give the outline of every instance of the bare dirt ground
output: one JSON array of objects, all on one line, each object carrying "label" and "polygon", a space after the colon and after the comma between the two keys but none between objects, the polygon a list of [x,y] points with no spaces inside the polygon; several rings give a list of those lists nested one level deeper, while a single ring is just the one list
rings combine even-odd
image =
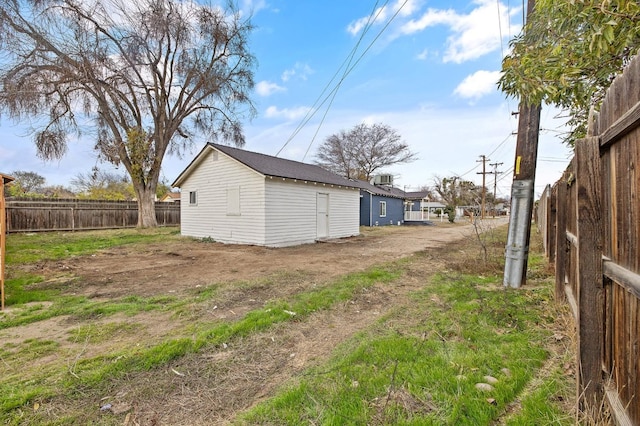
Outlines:
[{"label": "bare dirt ground", "polygon": [[[304,291],[332,278],[426,250],[428,262],[413,266],[402,283],[392,286],[376,285],[347,302],[299,321],[288,322],[249,337],[183,357],[162,370],[130,374],[113,382],[111,391],[104,395],[81,395],[74,400],[57,396],[42,404],[38,414],[45,421],[52,421],[66,414],[84,412],[92,420],[101,406],[108,402],[113,409],[99,413],[105,424],[174,425],[204,425],[229,424],[239,412],[259,402],[307,368],[325,361],[338,344],[370,326],[386,312],[406,302],[408,294],[424,285],[422,278],[443,268],[442,256],[449,248],[447,243],[466,238],[475,238],[472,225],[450,225],[445,223],[432,226],[383,227],[366,230],[361,236],[322,243],[277,249],[249,246],[237,246],[184,240],[169,244],[134,245],[102,251],[96,254],[34,265],[34,271],[48,278],[41,286],[56,286],[66,292],[107,300],[130,295],[149,296],[181,294],[202,287],[219,285],[221,290],[214,300],[196,308],[184,318],[158,311],[126,317],[120,315],[94,319],[90,322],[99,328],[102,324],[121,322],[135,325],[135,331],[116,336],[107,342],[91,344],[73,338],[74,330],[88,323],[61,317],[3,331],[0,336],[6,342],[18,343],[25,340],[43,338],[59,342],[63,355],[39,361],[40,368],[46,368],[47,363],[66,362],[72,375],[74,361],[134,345],[156,344],[170,336],[182,335],[185,325],[193,321],[234,320],[274,299]],[[486,220],[481,229],[507,224],[505,219]],[[236,286],[232,283],[252,281],[260,284]],[[271,284],[264,280],[269,277],[276,277]]]},{"label": "bare dirt ground", "polygon": [[[367,229],[363,235],[320,243],[275,249],[263,247],[199,242],[188,240],[173,244],[152,244],[144,246],[126,246],[116,249],[102,251],[94,255],[73,258],[57,262],[45,262],[35,266],[39,273],[53,276],[70,273],[83,279],[73,285],[73,293],[96,298],[110,298],[132,295],[146,296],[176,293],[202,286],[223,282],[253,280],[277,273],[302,271],[327,278],[365,269],[375,264],[393,260],[424,249],[444,247],[447,243],[473,234],[473,226],[443,223],[435,226],[382,227]],[[507,223],[506,219],[486,220],[485,226]]]}]

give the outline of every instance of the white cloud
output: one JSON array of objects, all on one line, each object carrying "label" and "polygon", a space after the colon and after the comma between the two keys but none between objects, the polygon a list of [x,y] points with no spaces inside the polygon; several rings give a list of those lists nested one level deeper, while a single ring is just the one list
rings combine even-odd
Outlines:
[{"label": "white cloud", "polygon": [[410,20],[401,27],[401,32],[407,35],[422,31],[429,27],[442,24],[452,26],[455,24],[459,17],[454,10],[443,10],[429,9],[418,19],[414,19]]},{"label": "white cloud", "polygon": [[[497,4],[491,0],[478,0],[479,6],[469,14],[460,16],[450,27],[455,32],[447,41],[447,50],[443,58],[445,62],[459,63],[478,58],[488,53],[500,48],[502,42],[501,37],[501,28],[507,28],[510,19],[504,6],[499,9],[500,13],[498,14]],[[503,38],[508,34],[502,33]]]},{"label": "white cloud", "polygon": [[253,15],[259,11],[268,7],[266,0],[242,0],[240,9],[250,16]]},{"label": "white cloud", "polygon": [[423,50],[417,54],[415,58],[422,61],[425,60],[427,60],[432,52],[428,52],[430,51],[427,49],[425,49]]},{"label": "white cloud", "polygon": [[[417,34],[424,31],[428,28],[440,25],[447,26],[450,34],[446,41],[446,46],[443,58],[444,62],[460,63],[475,59],[501,48],[502,43],[506,44],[511,35],[520,30],[519,25],[511,23],[511,17],[517,17],[520,9],[516,7],[511,8],[501,2],[496,2],[492,0],[476,0],[472,2],[473,8],[469,13],[461,13],[453,9],[441,9],[429,8],[425,10],[420,10],[420,2],[416,0],[408,2],[396,19],[400,27],[391,35],[389,39]],[[391,6],[387,6],[378,9],[375,24],[385,24],[398,8],[402,6],[403,1],[397,1]],[[369,16],[354,21],[348,26],[347,31],[354,35],[362,31],[369,22]]]},{"label": "white cloud", "polygon": [[308,64],[302,63],[296,63],[293,68],[284,71],[281,76],[282,81],[286,82],[290,80],[295,77],[301,80],[307,80],[308,76],[314,73],[314,71]]},{"label": "white cloud", "polygon": [[455,94],[464,98],[477,99],[487,94],[493,93],[496,89],[496,85],[501,73],[500,71],[490,71],[480,70],[468,76],[458,85],[454,91]]},{"label": "white cloud", "polygon": [[288,108],[280,109],[275,106],[271,106],[266,109],[265,114],[265,118],[283,118],[289,120],[294,120],[299,119],[305,116],[310,110],[310,108],[306,107]]},{"label": "white cloud", "polygon": [[372,15],[360,18],[350,23],[347,27],[347,32],[353,35],[360,33],[366,26],[373,23],[378,24],[383,24],[397,12],[399,17],[407,17],[412,15],[419,7],[419,0],[396,0],[393,4],[384,6],[376,9]]},{"label": "white cloud", "polygon": [[256,84],[256,91],[259,96],[267,97],[277,92],[285,91],[285,88],[275,83],[263,80]]}]

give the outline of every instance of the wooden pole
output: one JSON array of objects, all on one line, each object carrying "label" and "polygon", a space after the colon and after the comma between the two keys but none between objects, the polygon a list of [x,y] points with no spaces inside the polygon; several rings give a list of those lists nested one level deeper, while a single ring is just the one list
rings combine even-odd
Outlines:
[{"label": "wooden pole", "polygon": [[485,155],[480,155],[481,160],[477,160],[477,162],[482,162],[482,172],[478,172],[478,174],[482,174],[482,188],[481,209],[481,219],[485,219],[485,214],[486,192],[486,163],[491,160],[488,160]]},{"label": "wooden pole", "polygon": [[0,310],[4,310],[5,306],[5,283],[4,279],[5,271],[5,255],[6,233],[7,229],[6,220],[6,205],[4,193],[4,185],[14,180],[14,178],[6,175],[0,174]]},{"label": "wooden pole", "polygon": [[[541,104],[532,105],[525,100],[521,100],[519,107],[519,117],[511,201],[511,211],[505,256],[505,262],[504,285],[517,289],[526,283],[526,276],[530,238],[531,219],[533,210],[534,188],[534,181],[536,169],[540,120]],[[528,0],[527,7],[527,17],[533,13],[535,6],[535,0]]]},{"label": "wooden pole", "polygon": [[1,174],[0,172],[0,310],[4,311],[4,268],[5,248],[7,232],[7,223],[6,202],[4,198],[4,185],[15,180],[13,177]]},{"label": "wooden pole", "polygon": [[4,190],[4,176],[1,180],[0,191],[0,310],[4,310],[5,304],[4,276],[5,252],[6,219],[5,207]]}]

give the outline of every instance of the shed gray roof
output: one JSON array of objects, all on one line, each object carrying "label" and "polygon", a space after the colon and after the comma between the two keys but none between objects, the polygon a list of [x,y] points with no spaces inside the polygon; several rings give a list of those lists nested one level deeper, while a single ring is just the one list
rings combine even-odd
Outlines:
[{"label": "shed gray roof", "polygon": [[410,199],[415,200],[420,199],[429,198],[429,194],[430,195],[428,191],[417,191],[415,192],[408,192],[405,194],[407,199]]},{"label": "shed gray roof", "polygon": [[175,181],[173,186],[178,186],[194,164],[207,148],[213,148],[233,158],[248,167],[266,176],[292,179],[357,188],[354,182],[326,170],[319,166],[276,157],[219,144],[208,143],[196,158],[180,175]]},{"label": "shed gray roof", "polygon": [[374,185],[366,181],[360,180],[354,180],[353,182],[357,187],[370,193],[376,195],[384,196],[403,199],[405,198],[405,192],[401,189],[388,186],[378,185]]}]

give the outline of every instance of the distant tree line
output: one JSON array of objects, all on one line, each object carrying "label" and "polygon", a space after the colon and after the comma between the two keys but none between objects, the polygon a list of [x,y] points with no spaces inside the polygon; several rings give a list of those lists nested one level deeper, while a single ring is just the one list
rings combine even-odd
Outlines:
[{"label": "distant tree line", "polygon": [[[90,173],[80,173],[70,181],[70,186],[58,185],[46,185],[46,178],[34,171],[13,171],[10,175],[16,179],[5,185],[7,197],[56,198],[72,198],[121,201],[134,200],[136,196],[132,183],[127,175],[110,172],[94,168]],[[157,187],[156,195],[159,200],[170,191],[170,186],[162,180]]]}]

